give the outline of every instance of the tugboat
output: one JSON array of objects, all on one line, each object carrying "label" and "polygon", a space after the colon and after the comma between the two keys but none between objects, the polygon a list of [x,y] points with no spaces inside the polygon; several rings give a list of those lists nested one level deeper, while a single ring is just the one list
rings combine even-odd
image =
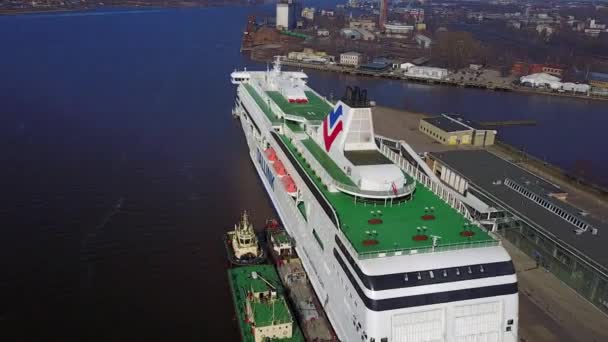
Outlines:
[{"label": "tugboat", "polygon": [[246,213],[244,212],[240,222],[235,225],[235,230],[227,232],[224,241],[229,261],[234,265],[240,266],[247,265],[252,265],[261,263],[266,259],[266,255],[264,249],[260,247],[259,241]]}]

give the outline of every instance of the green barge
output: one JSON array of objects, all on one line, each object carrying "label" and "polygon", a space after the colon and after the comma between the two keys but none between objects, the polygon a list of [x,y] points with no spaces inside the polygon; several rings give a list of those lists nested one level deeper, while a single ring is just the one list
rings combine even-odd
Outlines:
[{"label": "green barge", "polygon": [[303,342],[304,338],[301,331],[295,322],[284,295],[284,290],[273,265],[253,265],[233,268],[227,271],[238,324],[243,342],[279,341],[292,342]]}]

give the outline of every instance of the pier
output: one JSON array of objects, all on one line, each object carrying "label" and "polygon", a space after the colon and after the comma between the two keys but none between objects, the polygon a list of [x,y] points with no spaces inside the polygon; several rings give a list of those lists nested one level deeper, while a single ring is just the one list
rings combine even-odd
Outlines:
[{"label": "pier", "polygon": [[486,127],[496,127],[517,126],[533,126],[537,125],[537,121],[535,120],[505,120],[503,121],[485,121],[479,122],[480,125]]},{"label": "pier", "polygon": [[[520,291],[520,321],[525,323],[520,324],[520,338],[527,341],[558,341],[565,340],[596,341],[608,339],[608,331],[602,328],[608,323],[608,316],[563,282],[563,278],[559,278],[552,272],[560,265],[557,263],[544,267],[537,264],[519,241],[502,237],[502,244],[511,256],[517,272]],[[488,147],[487,151],[518,166],[523,169],[556,185],[568,193],[567,203],[582,208],[587,212],[604,221],[608,221],[608,191],[594,184],[570,177],[566,171],[530,155],[499,140],[494,146]],[[384,107],[375,107],[373,113],[376,133],[393,139],[405,141],[418,153],[479,149],[471,146],[452,146],[440,144],[418,130],[419,120],[429,115]],[[484,123],[506,126],[533,124],[533,120],[513,120]],[[501,235],[509,230],[502,229]]]}]

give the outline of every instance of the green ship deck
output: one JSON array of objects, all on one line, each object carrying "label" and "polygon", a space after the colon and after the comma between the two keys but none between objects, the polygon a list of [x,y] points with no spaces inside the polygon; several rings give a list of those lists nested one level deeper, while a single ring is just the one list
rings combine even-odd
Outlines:
[{"label": "green ship deck", "polygon": [[[432,250],[458,249],[479,246],[495,245],[499,242],[477,226],[473,225],[463,216],[424,186],[417,182],[413,200],[390,203],[367,203],[356,201],[354,197],[340,192],[330,192],[316,175],[286,136],[281,136],[281,140],[299,162],[300,166],[317,186],[336,212],[343,232],[360,257],[372,256],[382,253],[393,254],[397,252],[410,254]],[[309,120],[322,120],[331,109],[329,103],[310,92],[306,92],[310,102],[306,104],[290,104],[278,92],[266,91],[268,95],[285,113],[302,116]],[[347,185],[355,185],[352,181],[318,145],[310,139],[303,139],[302,143],[334,180]],[[388,162],[384,156],[355,154],[349,156],[357,165],[380,164]],[[277,118],[267,105],[250,85],[244,85],[272,122],[277,122]],[[302,132],[301,127],[289,122],[289,126],[294,131]],[[414,239],[418,235],[425,235],[427,240]],[[432,236],[439,236],[434,248]],[[406,175],[408,182],[415,182],[412,178]],[[463,237],[464,230],[470,232]]]},{"label": "green ship deck", "polygon": [[[299,161],[300,166],[317,186],[336,212],[340,221],[341,229],[359,255],[386,253],[390,254],[399,251],[406,253],[422,252],[433,248],[432,235],[440,236],[434,250],[454,249],[465,248],[477,245],[492,245],[497,244],[496,240],[476,226],[471,224],[467,219],[421,184],[417,183],[413,200],[384,205],[384,202],[375,204],[356,201],[352,196],[339,192],[330,192],[312,170],[287,137],[281,136],[283,142],[292,154]],[[428,239],[420,241],[413,238],[418,235],[426,235]],[[465,230],[470,232],[468,237],[460,234]],[[382,223],[372,224],[375,220]],[[408,176],[408,182],[414,181]]]},{"label": "green ship deck", "polygon": [[352,181],[328,155],[311,139],[306,139],[301,141],[302,143],[315,158],[332,177],[334,179],[344,184],[353,186],[355,185]]},{"label": "green ship deck", "polygon": [[268,104],[264,102],[264,101],[251,85],[247,84],[243,85],[247,91],[253,98],[258,106],[264,113],[270,121],[273,124],[277,124],[281,122],[281,120],[273,113]]},{"label": "green ship deck", "polygon": [[292,338],[283,339],[273,339],[270,341],[299,342],[304,342],[304,337],[287,305],[284,295],[284,291],[275,269],[272,265],[257,265],[253,266],[248,266],[232,268],[227,271],[237,318],[243,342],[254,342],[254,337],[251,330],[251,325],[246,322],[246,311],[247,291],[251,290],[260,292],[269,288],[261,279],[251,279],[251,273],[255,272],[275,286],[279,297],[274,304],[254,303],[253,307],[256,325],[258,327],[266,326],[272,324],[273,322],[278,323],[292,322],[293,326]]},{"label": "green ship deck", "polygon": [[321,121],[328,114],[332,107],[323,99],[319,97],[312,91],[304,91],[308,99],[308,103],[289,103],[278,91],[265,91],[268,95],[281,109],[285,113],[299,116],[312,121]]}]

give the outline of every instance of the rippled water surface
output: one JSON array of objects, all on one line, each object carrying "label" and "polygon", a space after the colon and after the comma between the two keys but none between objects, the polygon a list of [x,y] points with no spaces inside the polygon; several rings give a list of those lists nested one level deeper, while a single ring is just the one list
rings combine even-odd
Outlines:
[{"label": "rippled water surface", "polygon": [[[232,225],[242,209],[250,209],[259,225],[273,212],[249,160],[238,124],[229,115],[235,94],[227,75],[236,67],[249,65],[237,51],[249,8],[230,7],[206,9],[124,10],[0,17],[0,161],[0,220],[0,340],[115,341],[202,341],[217,337],[227,341],[238,338],[226,277],[222,233]],[[368,88],[370,95],[382,104],[435,113],[444,111],[465,113],[476,119],[533,118],[542,123],[536,129],[516,128],[503,131],[504,138],[566,167],[578,159],[592,159],[600,166],[606,163],[602,133],[608,120],[605,103],[387,82],[311,72],[311,85],[324,94],[340,94],[346,84],[358,83]],[[269,5],[252,11],[269,11]]]}]

